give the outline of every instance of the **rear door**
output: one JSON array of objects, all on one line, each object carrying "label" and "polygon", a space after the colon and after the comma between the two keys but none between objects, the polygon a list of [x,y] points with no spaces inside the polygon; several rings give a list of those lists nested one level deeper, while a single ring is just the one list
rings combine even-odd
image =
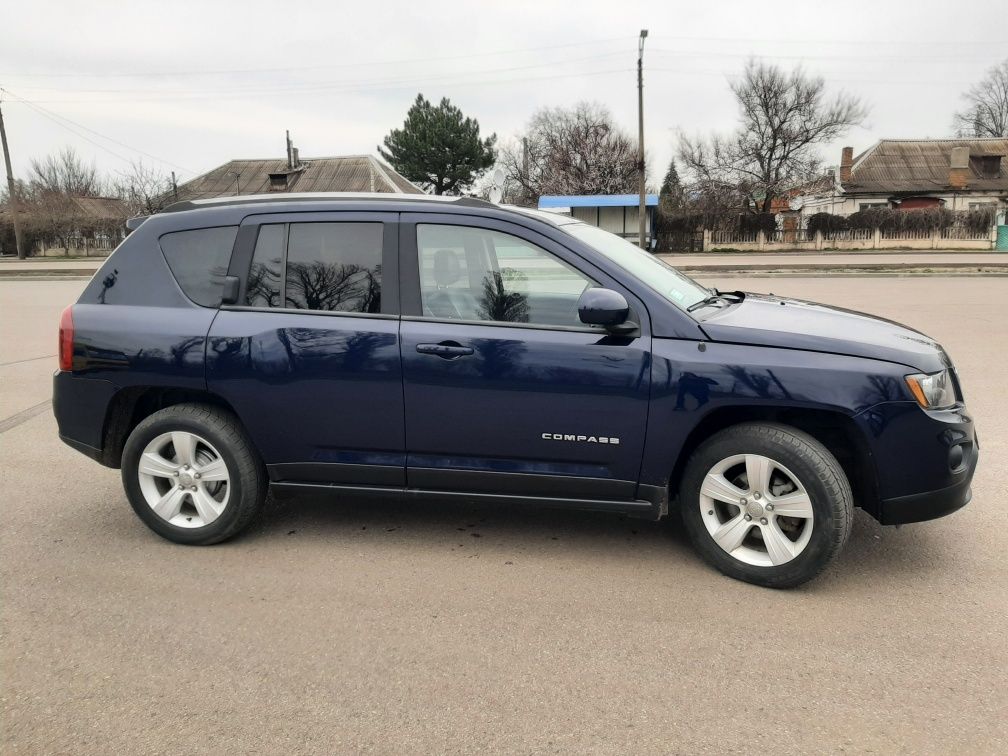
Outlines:
[{"label": "rear door", "polygon": [[[402,342],[409,488],[551,497],[629,500],[635,496],[647,419],[651,362],[649,325],[643,304],[621,285],[554,241],[517,224],[469,216],[402,214],[400,259],[403,303]],[[577,318],[577,298],[586,287],[602,285],[626,295],[641,326],[640,333],[626,337],[610,336],[600,328],[584,326]]]},{"label": "rear door", "polygon": [[243,223],[229,273],[242,279],[238,305],[222,306],[211,328],[207,348],[207,381],[210,389],[233,405],[263,456],[273,481],[400,486],[404,484],[405,451],[399,337],[397,264],[397,216],[393,213],[333,212],[252,216]]}]

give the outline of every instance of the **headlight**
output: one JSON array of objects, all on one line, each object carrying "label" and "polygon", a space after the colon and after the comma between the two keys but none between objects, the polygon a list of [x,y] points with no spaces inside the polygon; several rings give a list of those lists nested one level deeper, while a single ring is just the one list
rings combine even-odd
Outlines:
[{"label": "headlight", "polygon": [[948,370],[944,370],[933,374],[919,374],[909,375],[904,378],[913,396],[924,409],[942,409],[950,407],[956,404],[957,400],[952,380]]}]

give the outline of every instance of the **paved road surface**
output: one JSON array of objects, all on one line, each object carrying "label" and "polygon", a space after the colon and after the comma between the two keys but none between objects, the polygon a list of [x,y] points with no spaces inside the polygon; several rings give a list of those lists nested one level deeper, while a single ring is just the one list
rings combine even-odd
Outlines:
[{"label": "paved road surface", "polygon": [[[944,520],[888,530],[859,515],[849,545],[834,568],[800,591],[772,592],[722,578],[695,558],[678,527],[594,514],[308,500],[273,505],[250,534],[215,548],[182,548],[160,540],[137,521],[122,495],[117,472],[102,468],[58,442],[49,410],[0,426],[2,513],[0,520],[0,709],[0,752],[11,753],[469,752],[823,752],[827,751],[1003,753],[1008,739],[1008,655],[1005,638],[1008,609],[1008,413],[1003,385],[1008,368],[1008,281],[1001,279],[822,279],[750,280],[747,288],[824,300],[910,322],[943,341],[959,365],[983,445],[973,504]],[[0,282],[0,421],[48,399],[52,357],[56,317],[83,282]]]},{"label": "paved road surface", "polygon": [[[721,254],[714,253],[663,255],[671,264],[687,269],[696,270],[708,266],[774,265],[784,268],[790,267],[817,266],[832,268],[856,265],[934,267],[951,264],[960,265],[1008,265],[1008,252],[928,250],[924,251],[887,252],[864,251],[858,252],[802,253],[743,253]],[[97,270],[105,259],[99,258],[63,260],[55,257],[28,261],[0,260],[0,275],[15,273],[22,275],[33,272],[66,270],[75,271]]]}]

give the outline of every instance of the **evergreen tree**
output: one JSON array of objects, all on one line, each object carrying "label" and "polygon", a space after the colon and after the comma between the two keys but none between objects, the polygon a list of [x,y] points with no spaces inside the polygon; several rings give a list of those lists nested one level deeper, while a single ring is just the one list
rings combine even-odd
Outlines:
[{"label": "evergreen tree", "polygon": [[393,129],[384,139],[385,149],[378,147],[379,153],[396,170],[408,179],[421,185],[437,195],[462,193],[496,161],[495,134],[481,140],[478,121],[466,116],[445,97],[436,107],[419,93],[401,129]]},{"label": "evergreen tree", "polygon": [[660,189],[659,196],[659,200],[662,210],[666,212],[681,209],[685,206],[685,190],[680,180],[674,158],[672,159]]}]

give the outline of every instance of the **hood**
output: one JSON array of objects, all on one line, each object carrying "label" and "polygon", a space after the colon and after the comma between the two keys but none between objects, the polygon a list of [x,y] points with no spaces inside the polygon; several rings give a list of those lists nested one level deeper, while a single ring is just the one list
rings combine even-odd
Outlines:
[{"label": "hood", "polygon": [[941,346],[931,338],[895,322],[849,310],[795,299],[747,293],[741,302],[710,313],[700,324],[711,340],[823,352],[883,360],[906,365],[922,372],[936,372],[949,366],[949,361]]}]

